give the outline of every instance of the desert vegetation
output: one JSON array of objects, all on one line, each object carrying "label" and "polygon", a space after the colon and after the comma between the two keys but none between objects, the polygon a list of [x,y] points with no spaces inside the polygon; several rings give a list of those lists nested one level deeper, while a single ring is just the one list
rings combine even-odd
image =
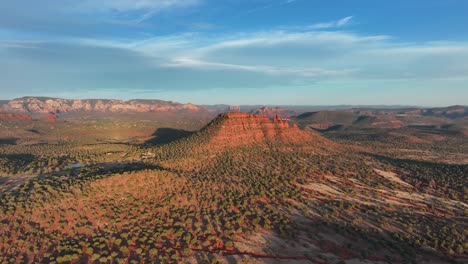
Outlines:
[{"label": "desert vegetation", "polygon": [[188,262],[209,263],[262,260],[305,261],[315,263],[336,263],[349,260],[401,262],[456,262],[467,257],[466,223],[468,210],[466,205],[468,165],[464,164],[451,164],[400,158],[359,145],[362,139],[339,139],[339,145],[312,132],[308,141],[278,140],[275,136],[249,144],[238,144],[235,133],[229,144],[210,145],[225,139],[226,122],[216,120],[200,132],[166,144],[98,142],[83,144],[74,140],[51,144],[6,144],[0,146],[1,177],[0,208],[0,263],[163,263]]}]

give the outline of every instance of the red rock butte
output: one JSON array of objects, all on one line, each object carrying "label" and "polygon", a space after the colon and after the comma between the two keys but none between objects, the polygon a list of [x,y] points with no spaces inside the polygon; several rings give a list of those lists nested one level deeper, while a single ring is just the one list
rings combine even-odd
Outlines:
[{"label": "red rock butte", "polygon": [[268,141],[287,143],[301,143],[311,141],[320,136],[314,132],[300,130],[295,124],[291,126],[288,121],[283,119],[277,115],[271,121],[267,116],[238,112],[222,113],[208,125],[203,131],[207,131],[211,136],[210,145],[217,146],[236,146],[267,142]]}]

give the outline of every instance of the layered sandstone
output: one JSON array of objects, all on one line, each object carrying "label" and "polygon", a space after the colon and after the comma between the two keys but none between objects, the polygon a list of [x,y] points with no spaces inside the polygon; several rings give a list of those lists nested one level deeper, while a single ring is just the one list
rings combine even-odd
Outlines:
[{"label": "layered sandstone", "polygon": [[3,112],[0,111],[0,120],[11,120],[28,121],[32,121],[32,117],[28,115],[22,114],[9,113]]},{"label": "layered sandstone", "polygon": [[260,143],[264,143],[268,141],[287,143],[300,143],[310,141],[320,136],[312,132],[300,130],[296,125],[290,125],[288,121],[283,119],[277,114],[272,120],[266,116],[243,113],[227,113],[221,114],[200,132],[210,134],[210,146],[236,146]]},{"label": "layered sandstone", "polygon": [[11,112],[30,113],[38,113],[42,114],[55,113],[80,112],[108,112],[112,113],[133,112],[170,112],[174,111],[195,112],[199,112],[204,110],[203,108],[192,104],[184,104],[173,102],[157,100],[131,100],[127,101],[119,100],[90,99],[82,100],[75,100],[55,98],[33,97],[24,97],[9,101],[3,108],[7,111]]}]

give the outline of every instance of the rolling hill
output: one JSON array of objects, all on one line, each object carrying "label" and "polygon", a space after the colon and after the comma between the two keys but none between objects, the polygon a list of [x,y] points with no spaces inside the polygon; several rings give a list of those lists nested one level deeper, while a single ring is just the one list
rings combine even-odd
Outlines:
[{"label": "rolling hill", "polygon": [[431,108],[385,109],[364,108],[334,111],[306,112],[291,119],[302,128],[310,127],[309,128],[323,131],[343,129],[388,128],[398,128],[410,126],[438,125],[441,126],[453,124],[460,124],[464,125],[468,124],[467,114],[468,108],[463,106],[455,106],[444,108]]}]

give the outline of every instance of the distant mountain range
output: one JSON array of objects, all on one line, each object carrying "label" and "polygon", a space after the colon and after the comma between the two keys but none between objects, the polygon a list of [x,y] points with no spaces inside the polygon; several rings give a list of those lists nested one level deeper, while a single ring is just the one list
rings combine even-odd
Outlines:
[{"label": "distant mountain range", "polygon": [[197,112],[206,111],[205,108],[191,104],[183,104],[175,102],[158,100],[132,100],[126,101],[120,100],[98,99],[75,99],[77,100],[43,97],[22,97],[5,102],[3,101],[2,109],[6,112],[23,113],[58,114],[73,112],[108,112],[112,113],[131,112]]},{"label": "distant mountain range", "polygon": [[[186,104],[171,101],[135,99],[126,101],[110,99],[68,99],[44,97],[24,97],[10,100],[0,100],[0,112],[33,115],[37,114],[60,115],[68,113],[93,112],[100,113],[149,113],[153,112],[168,113],[210,113],[214,115],[229,112],[229,105],[195,105],[190,103]],[[378,105],[368,106],[337,105],[333,106],[296,106],[292,105],[278,106],[248,105],[241,105],[239,111],[268,116],[272,118],[277,114],[287,118],[296,116],[295,120],[299,123],[317,123],[350,124],[357,121],[361,122],[366,121],[366,116],[385,116],[390,117],[413,116],[436,117],[453,119],[467,117],[467,106],[454,106],[438,108],[425,108],[410,106],[382,106]]]},{"label": "distant mountain range", "polygon": [[292,120],[304,128],[307,127],[318,130],[334,130],[348,128],[397,128],[414,125],[431,125],[468,124],[468,107],[464,106],[452,106],[441,108],[414,108],[392,109],[353,108],[355,109],[343,110],[306,112],[292,118]]},{"label": "distant mountain range", "polygon": [[251,111],[250,113],[263,116],[266,116],[270,118],[274,118],[277,115],[282,116],[280,117],[288,118],[292,116],[296,116],[297,112],[290,110],[286,108],[276,107],[262,107]]},{"label": "distant mountain range", "polygon": [[[419,108],[423,108],[418,106],[396,105],[239,105],[241,112],[245,112],[254,113],[258,110],[264,108],[270,108],[268,109],[277,108],[286,109],[300,114],[301,113],[317,111],[332,110],[347,110],[356,108],[379,109],[396,109]],[[226,112],[230,105],[224,104],[217,104],[215,105],[199,105],[213,112],[219,113]]]}]

